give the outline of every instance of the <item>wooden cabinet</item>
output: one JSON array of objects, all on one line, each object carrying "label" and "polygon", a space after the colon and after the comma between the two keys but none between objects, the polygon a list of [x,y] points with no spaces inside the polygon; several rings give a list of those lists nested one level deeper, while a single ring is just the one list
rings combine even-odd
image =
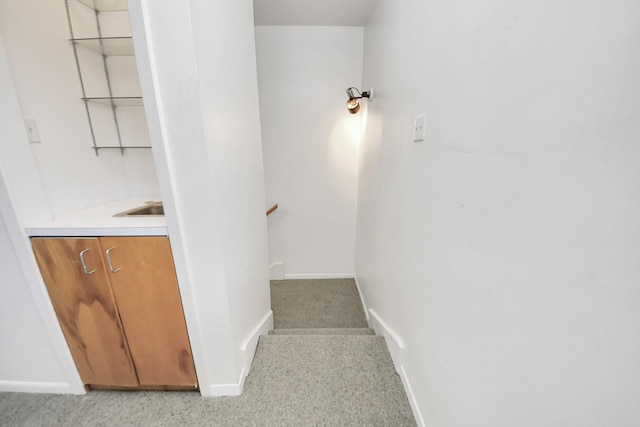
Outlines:
[{"label": "wooden cabinet", "polygon": [[197,383],[169,241],[166,237],[139,237],[59,238],[33,238],[32,243],[37,260],[59,320],[82,380],[89,386],[124,388],[197,388]]},{"label": "wooden cabinet", "polygon": [[[34,238],[32,242],[38,263],[60,323],[81,377],[86,384],[107,384],[117,386],[138,386],[138,381],[112,293],[107,272],[104,267],[98,239],[80,239]],[[85,274],[81,265],[80,255],[81,251],[87,265],[93,270],[92,274]]]}]

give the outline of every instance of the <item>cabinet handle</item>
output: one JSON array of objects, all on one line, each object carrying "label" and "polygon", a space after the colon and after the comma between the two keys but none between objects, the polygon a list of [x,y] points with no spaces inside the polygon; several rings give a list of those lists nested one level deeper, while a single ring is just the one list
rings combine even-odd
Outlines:
[{"label": "cabinet handle", "polygon": [[120,271],[122,269],[118,268],[114,269],[110,255],[110,252],[115,249],[115,247],[111,247],[106,250],[106,256],[108,263],[108,265],[112,273],[116,273]]},{"label": "cabinet handle", "polygon": [[84,254],[92,249],[84,249],[86,250],[82,250],[79,255],[84,272],[86,275],[90,275],[94,273],[95,273],[96,270],[93,270],[89,271],[85,260],[84,258]]}]

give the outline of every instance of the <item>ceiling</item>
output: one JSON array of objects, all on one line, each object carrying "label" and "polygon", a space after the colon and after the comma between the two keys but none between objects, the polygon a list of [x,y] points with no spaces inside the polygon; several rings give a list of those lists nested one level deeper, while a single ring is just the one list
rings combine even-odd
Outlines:
[{"label": "ceiling", "polygon": [[370,11],[376,0],[254,0],[254,13],[255,25],[272,26],[364,26]]}]

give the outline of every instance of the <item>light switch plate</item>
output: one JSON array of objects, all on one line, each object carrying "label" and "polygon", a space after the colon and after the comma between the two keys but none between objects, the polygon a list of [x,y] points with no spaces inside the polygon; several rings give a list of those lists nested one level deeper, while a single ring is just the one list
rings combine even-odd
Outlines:
[{"label": "light switch plate", "polygon": [[417,142],[424,141],[425,137],[426,125],[426,113],[424,113],[419,115],[415,117],[414,129],[413,142]]},{"label": "light switch plate", "polygon": [[38,129],[36,123],[35,119],[31,117],[24,117],[24,123],[27,134],[30,142],[35,143],[40,143],[41,141]]}]

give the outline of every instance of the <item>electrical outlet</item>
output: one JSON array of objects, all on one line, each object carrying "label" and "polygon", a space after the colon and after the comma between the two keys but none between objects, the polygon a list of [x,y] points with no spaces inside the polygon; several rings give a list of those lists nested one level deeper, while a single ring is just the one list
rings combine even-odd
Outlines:
[{"label": "electrical outlet", "polygon": [[426,113],[416,116],[414,126],[413,142],[417,142],[424,141],[425,137],[426,125]]},{"label": "electrical outlet", "polygon": [[30,117],[25,117],[24,122],[25,128],[27,132],[28,138],[31,143],[40,143],[41,141],[38,129],[36,123],[35,119]]}]

